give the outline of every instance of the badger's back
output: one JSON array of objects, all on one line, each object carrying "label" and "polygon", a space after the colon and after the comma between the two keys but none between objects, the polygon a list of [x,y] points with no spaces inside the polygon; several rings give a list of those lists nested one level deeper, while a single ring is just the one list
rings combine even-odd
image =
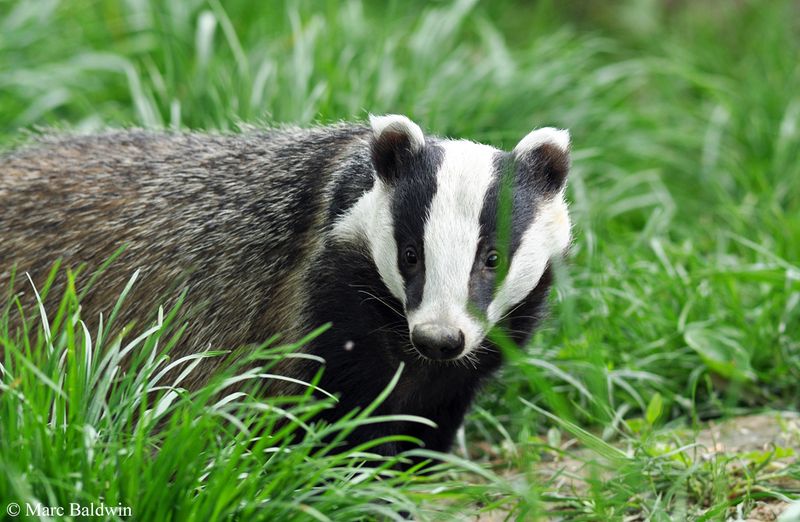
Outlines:
[{"label": "badger's back", "polygon": [[[82,304],[88,320],[110,311],[128,279],[139,269],[140,277],[120,319],[145,321],[159,304],[169,305],[186,288],[194,315],[185,337],[189,350],[211,345],[231,348],[244,343],[262,341],[271,334],[293,329],[302,296],[301,275],[318,244],[327,218],[328,185],[335,164],[362,145],[363,127],[345,125],[308,130],[288,129],[237,135],[177,134],[125,131],[92,136],[45,139],[0,158],[0,288],[6,289],[13,265],[18,275],[29,272],[35,284],[42,285],[55,260],[62,259],[62,268],[85,264],[90,273],[122,246],[125,250],[98,281]],[[33,303],[33,293],[26,279],[18,277],[15,288],[26,305]],[[60,294],[58,285],[50,295]]]}]

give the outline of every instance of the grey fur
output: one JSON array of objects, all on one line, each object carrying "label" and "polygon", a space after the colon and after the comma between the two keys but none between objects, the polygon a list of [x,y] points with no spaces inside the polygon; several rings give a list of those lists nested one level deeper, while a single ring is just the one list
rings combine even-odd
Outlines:
[{"label": "grey fur", "polygon": [[[28,271],[37,285],[41,285],[55,260],[62,257],[65,267],[86,263],[90,273],[123,244],[127,249],[82,303],[86,320],[96,320],[99,313],[108,314],[128,279],[139,268],[142,274],[120,317],[121,323],[151,317],[159,300],[168,307],[184,288],[195,313],[174,357],[208,347],[229,348],[262,341],[278,331],[289,341],[307,333],[304,276],[322,246],[323,232],[328,222],[328,200],[340,170],[353,162],[369,165],[368,126],[342,124],[321,128],[249,131],[241,135],[167,133],[132,130],[91,136],[47,137],[0,157],[0,288],[7,289],[12,265],[16,265],[18,275]],[[15,290],[28,307],[34,302],[31,287],[18,277]],[[65,278],[61,275],[51,295],[59,295]],[[196,388],[201,380],[185,383]],[[196,375],[209,375],[211,368]]]}]

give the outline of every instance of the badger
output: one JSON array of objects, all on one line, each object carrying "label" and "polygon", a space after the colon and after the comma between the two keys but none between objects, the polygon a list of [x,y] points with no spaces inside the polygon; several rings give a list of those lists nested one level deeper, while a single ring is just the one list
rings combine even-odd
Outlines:
[{"label": "badger", "polygon": [[[502,351],[486,337],[492,327],[504,327],[516,342],[526,342],[542,314],[552,282],[553,263],[566,252],[570,241],[570,223],[565,196],[570,140],[568,131],[541,127],[527,134],[509,153],[477,142],[426,135],[418,125],[403,115],[370,116],[368,124],[343,123],[309,128],[249,129],[237,134],[221,134],[127,130],[84,136],[45,136],[0,157],[0,288],[8,287],[12,273],[27,273],[41,285],[56,259],[64,266],[97,268],[124,244],[124,252],[107,269],[82,302],[86,318],[109,312],[134,270],[142,272],[121,313],[122,321],[143,321],[160,304],[184,291],[193,315],[173,355],[177,357],[211,347],[229,348],[257,344],[277,334],[292,342],[324,323],[332,326],[301,349],[315,358],[285,359],[280,371],[293,380],[308,380],[318,369],[312,359],[326,361],[318,387],[338,397],[337,404],[320,415],[330,422],[375,400],[403,365],[398,382],[376,413],[419,415],[436,424],[389,422],[362,426],[348,436],[348,446],[398,433],[416,438],[428,449],[447,452],[479,387],[501,366]],[[198,389],[223,360],[208,359],[208,368],[183,384]],[[29,304],[35,298],[18,278],[14,291]],[[386,443],[378,451],[392,455],[409,448],[399,443]]]}]

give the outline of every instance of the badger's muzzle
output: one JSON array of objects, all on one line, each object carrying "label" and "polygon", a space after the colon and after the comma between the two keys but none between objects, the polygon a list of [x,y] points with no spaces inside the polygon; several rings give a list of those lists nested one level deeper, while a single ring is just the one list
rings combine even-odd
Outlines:
[{"label": "badger's muzzle", "polygon": [[411,336],[412,343],[419,352],[425,357],[436,360],[444,360],[453,359],[457,357],[463,352],[465,344],[465,337],[463,332],[459,328],[436,323],[424,323],[414,327]]}]

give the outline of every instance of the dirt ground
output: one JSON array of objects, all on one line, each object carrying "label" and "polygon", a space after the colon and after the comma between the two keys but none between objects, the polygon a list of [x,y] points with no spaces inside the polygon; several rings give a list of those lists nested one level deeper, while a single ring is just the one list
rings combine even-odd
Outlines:
[{"label": "dirt ground", "polygon": [[[731,499],[737,494],[736,477],[741,477],[744,484],[744,468],[763,458],[769,457],[766,465],[756,473],[757,480],[754,489],[767,485],[791,491],[800,491],[800,482],[781,475],[780,471],[798,460],[800,453],[800,415],[796,412],[776,412],[750,415],[721,421],[712,421],[696,434],[691,430],[677,430],[669,435],[670,443],[663,450],[666,454],[673,448],[683,448],[684,455],[692,461],[710,465],[704,469],[715,469],[732,477]],[[613,474],[595,466],[595,454],[580,447],[575,439],[567,439],[560,445],[561,451],[543,457],[543,462],[536,464],[536,472],[549,487],[548,493],[551,497],[568,499],[583,496],[591,488],[587,478]],[[728,522],[757,521],[800,522],[800,501],[790,502],[774,498],[764,498],[748,505],[739,504],[724,516]],[[485,522],[505,520],[507,513],[498,511],[483,515],[478,520]],[[648,519],[645,514],[632,513],[623,520],[630,522]],[[555,515],[550,520],[562,520],[563,516]]]}]

